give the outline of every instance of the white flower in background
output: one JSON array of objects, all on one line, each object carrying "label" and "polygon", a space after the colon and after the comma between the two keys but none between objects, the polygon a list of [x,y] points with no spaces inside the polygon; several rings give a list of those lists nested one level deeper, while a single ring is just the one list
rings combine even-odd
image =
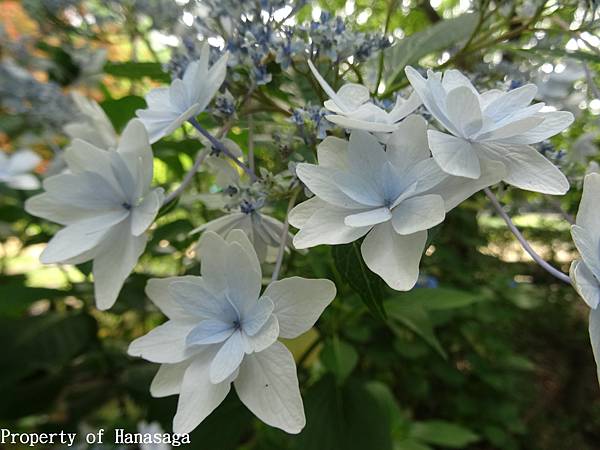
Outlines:
[{"label": "white flower in background", "polygon": [[93,260],[93,270],[96,304],[99,309],[108,309],[113,305],[125,280],[133,269],[146,244],[147,238],[145,232],[155,219],[163,199],[163,188],[151,188],[153,173],[153,157],[146,130],[139,120],[131,120],[125,129],[116,149],[107,151],[94,146],[77,138],[65,152],[65,159],[71,173],[61,174],[45,179],[43,185],[46,192],[31,198],[25,204],[26,212],[66,226],[50,240],[40,258],[41,262],[75,264]]},{"label": "white flower in background", "polygon": [[502,164],[486,162],[486,175],[477,181],[447,176],[430,156],[426,136],[427,123],[420,117],[412,116],[402,122],[389,140],[386,151],[371,134],[361,131],[353,131],[349,142],[329,136],[317,147],[319,165],[298,164],[296,172],[301,180],[316,196],[295,207],[290,213],[290,224],[300,229],[293,241],[295,247],[301,249],[323,244],[332,245],[350,243],[366,235],[361,247],[361,252],[367,266],[383,278],[390,287],[397,290],[410,290],[417,281],[419,263],[427,238],[427,230],[443,221],[445,213],[478,190],[499,181],[504,174]]},{"label": "white flower in background", "polygon": [[99,148],[116,148],[118,139],[117,134],[109,119],[101,107],[93,100],[88,98],[77,92],[72,92],[72,98],[80,113],[83,115],[80,120],[66,124],[64,128],[65,133],[72,139],[81,139]]},{"label": "white flower in background", "polygon": [[41,157],[31,150],[27,149],[23,149],[10,154],[0,151],[0,183],[4,183],[8,186],[14,189],[27,190],[33,190],[39,188],[40,184],[39,179],[29,172],[34,170],[41,161]]},{"label": "white flower in background", "polygon": [[497,90],[492,90],[479,94],[468,79],[457,70],[448,70],[443,75],[429,71],[427,80],[411,67],[406,67],[407,77],[429,111],[450,134],[434,130],[428,130],[429,146],[434,157],[444,171],[453,175],[476,179],[482,175],[481,162],[487,160],[501,161],[506,167],[506,175],[503,181],[522,189],[549,194],[564,194],[569,188],[568,180],[561,171],[529,144],[540,142],[562,131],[573,122],[573,114],[564,111],[542,112],[543,103],[529,105],[537,90],[535,85],[529,84],[505,93]]},{"label": "white flower in background", "polygon": [[370,94],[368,88],[359,84],[349,83],[342,86],[337,93],[332,88],[319,73],[311,61],[309,59],[308,64],[313,74],[330,99],[324,102],[325,108],[333,113],[324,117],[329,121],[345,128],[363,130],[376,133],[391,133],[397,129],[400,121],[417,109],[422,104],[419,96],[415,93],[405,100],[399,96],[394,107],[389,113],[381,108],[370,102]]},{"label": "white flower in background", "polygon": [[216,63],[209,68],[209,45],[205,43],[201,51],[200,59],[189,64],[182,79],[175,79],[169,87],[162,87],[151,90],[145,97],[148,108],[137,110],[136,114],[147,128],[151,144],[171,133],[189,119],[196,116],[205,109],[224,81],[226,74],[228,53],[223,54]]},{"label": "white flower in background", "polygon": [[213,232],[206,232],[200,241],[201,277],[188,276],[149,280],[146,290],[148,296],[170,320],[132,342],[128,354],[162,364],[152,383],[150,390],[153,396],[160,397],[179,394],[179,401],[173,427],[174,433],[188,433],[201,423],[226,397],[233,382],[239,398],[257,417],[266,423],[290,433],[298,433],[306,425],[293,356],[284,345],[277,341],[278,337],[294,338],[309,330],[335,295],[335,286],[330,280],[294,277],[270,283],[261,296],[261,268],[254,249],[242,230],[233,230],[225,240]]},{"label": "white flower in background", "polygon": [[600,308],[598,308],[600,300],[600,209],[600,173],[587,174],[584,180],[583,193],[576,220],[576,224],[571,227],[571,233],[576,246],[582,258],[571,263],[570,274],[574,287],[590,308],[589,329],[591,343],[597,366],[600,366]]},{"label": "white flower in background", "polygon": [[[215,232],[224,238],[232,229],[241,229],[246,234],[253,246],[260,262],[274,262],[284,228],[284,224],[277,219],[261,213],[253,208],[251,204],[243,202],[240,208],[240,212],[233,212],[220,217],[200,226],[191,232],[191,234],[209,231]],[[288,232],[288,240],[287,247],[291,246],[294,235]]]}]

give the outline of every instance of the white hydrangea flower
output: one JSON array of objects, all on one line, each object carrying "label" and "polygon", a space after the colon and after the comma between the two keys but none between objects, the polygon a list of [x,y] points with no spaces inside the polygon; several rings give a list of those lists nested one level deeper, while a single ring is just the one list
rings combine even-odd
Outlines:
[{"label": "white hydrangea flower", "polygon": [[[190,234],[210,231],[214,232],[223,237],[227,236],[230,231],[234,229],[241,229],[247,235],[255,250],[260,262],[274,262],[284,228],[284,224],[279,220],[252,209],[244,211],[230,213],[213,220],[193,230]],[[288,232],[288,243],[291,244],[294,235]]]},{"label": "white hydrangea flower", "polygon": [[577,292],[591,309],[589,320],[589,331],[592,348],[596,364],[600,369],[600,308],[598,308],[600,301],[600,211],[598,207],[600,200],[600,174],[592,173],[587,175],[584,180],[583,193],[576,220],[576,224],[571,227],[572,236],[581,258],[573,262],[570,269],[570,277]]},{"label": "white hydrangea flower", "polygon": [[66,124],[63,129],[68,136],[72,139],[81,139],[97,147],[113,149],[117,147],[118,136],[111,122],[101,107],[93,100],[88,98],[77,92],[72,92],[72,98],[79,111],[83,116],[80,120]]},{"label": "white hydrangea flower", "polygon": [[132,342],[128,354],[162,364],[151,385],[151,394],[156,397],[179,394],[179,402],[173,425],[174,433],[188,433],[201,423],[226,397],[233,382],[239,398],[257,417],[266,423],[290,433],[298,433],[306,425],[293,356],[285,346],[277,341],[278,337],[293,339],[310,329],[326,307],[335,298],[335,286],[331,281],[323,279],[307,279],[295,277],[272,282],[261,295],[261,270],[259,261],[249,240],[241,230],[233,230],[225,240],[213,232],[205,232],[200,242],[201,276],[187,276],[149,280],[146,290],[148,296],[170,320]]},{"label": "white hydrangea flower", "polygon": [[390,287],[397,290],[410,290],[417,282],[419,262],[427,239],[427,230],[443,221],[445,213],[477,191],[500,180],[505,173],[501,164],[490,161],[485,163],[486,175],[477,180],[447,176],[430,156],[426,136],[427,123],[420,117],[411,115],[401,123],[397,131],[390,137],[386,151],[373,136],[363,131],[353,131],[349,142],[333,137],[326,138],[318,147],[318,165],[302,163],[297,165],[297,175],[316,196],[295,207],[290,213],[290,224],[300,229],[293,241],[295,248],[307,248],[322,244],[332,245],[350,243],[366,235],[361,247],[361,252],[367,266],[383,278]]},{"label": "white hydrangea flower", "polygon": [[162,87],[151,90],[145,97],[148,108],[137,110],[136,114],[147,128],[151,144],[171,133],[189,119],[197,115],[205,109],[222,84],[226,76],[228,53],[223,54],[216,63],[209,68],[209,44],[205,43],[201,51],[200,59],[189,64],[182,79],[175,79],[169,87]]},{"label": "white hydrangea flower", "polygon": [[33,190],[40,187],[40,181],[31,173],[41,161],[41,157],[31,150],[27,149],[22,149],[10,154],[0,151],[0,183],[6,183],[6,185],[14,189],[27,190]]},{"label": "white hydrangea flower", "polygon": [[108,309],[113,305],[125,280],[133,269],[146,244],[147,238],[145,232],[154,220],[163,201],[163,188],[151,188],[153,173],[153,157],[146,130],[139,120],[131,120],[125,129],[116,150],[103,150],[77,138],[65,152],[65,157],[70,173],[58,175],[45,179],[43,185],[46,192],[31,198],[25,204],[26,212],[66,226],[50,240],[40,259],[44,263],[59,263],[76,264],[92,260],[96,303],[99,309]]},{"label": "white hydrangea flower", "polygon": [[537,143],[564,130],[573,122],[573,114],[565,111],[541,112],[544,103],[529,105],[538,90],[535,85],[529,84],[505,93],[497,90],[491,90],[479,94],[468,79],[457,70],[449,70],[442,74],[429,71],[427,80],[411,67],[406,67],[407,78],[431,114],[444,126],[448,133],[432,130],[428,131],[429,146],[434,157],[445,172],[453,175],[476,179],[482,175],[481,162],[487,160],[501,161],[506,167],[507,174],[503,181],[522,189],[549,194],[564,194],[569,188],[569,182],[561,171],[529,144]]},{"label": "white hydrangea flower", "polygon": [[311,70],[317,80],[330,99],[324,102],[325,108],[333,113],[324,117],[331,122],[349,129],[363,130],[375,133],[390,133],[396,130],[400,121],[409,115],[421,105],[421,101],[418,95],[413,92],[410,97],[406,100],[398,96],[395,106],[389,113],[381,108],[370,102],[370,92],[364,85],[349,83],[342,86],[336,93],[333,89],[319,73],[311,61],[309,59],[308,63]]}]

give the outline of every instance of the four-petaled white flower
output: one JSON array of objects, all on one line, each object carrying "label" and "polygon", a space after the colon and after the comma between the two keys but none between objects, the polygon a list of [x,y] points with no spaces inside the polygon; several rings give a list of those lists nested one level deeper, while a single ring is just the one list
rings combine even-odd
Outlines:
[{"label": "four-petaled white flower", "polygon": [[406,100],[398,96],[394,107],[389,113],[371,102],[368,88],[359,84],[349,83],[342,86],[336,93],[333,89],[319,73],[311,61],[309,59],[308,63],[311,70],[317,80],[330,99],[324,102],[325,108],[333,113],[324,117],[331,122],[348,129],[364,130],[375,133],[384,142],[387,135],[397,129],[400,121],[409,115],[421,105],[421,100],[415,92]]},{"label": "four-petaled white flower", "polygon": [[294,338],[310,329],[326,307],[335,298],[335,286],[330,280],[294,277],[270,283],[261,296],[261,268],[254,249],[242,230],[233,230],[225,240],[213,232],[205,232],[200,242],[201,276],[188,276],[149,280],[146,292],[159,309],[169,318],[167,322],[131,343],[128,353],[162,364],[151,385],[151,394],[156,397],[179,394],[179,402],[173,425],[174,433],[188,433],[206,418],[228,395],[232,381],[241,400],[261,421],[290,433],[297,433],[306,425],[293,356],[284,345],[277,341],[278,337]]},{"label": "four-petaled white flower", "polygon": [[88,98],[77,92],[72,92],[72,98],[80,113],[83,114],[82,120],[71,122],[64,126],[65,133],[72,139],[81,139],[97,147],[102,148],[113,149],[117,147],[118,136],[112,124],[104,111],[95,101]]},{"label": "four-petaled white flower", "polygon": [[600,367],[600,307],[600,249],[600,207],[600,174],[593,173],[586,175],[584,180],[583,193],[576,219],[576,224],[571,227],[571,234],[582,259],[572,262],[570,270],[570,275],[573,285],[579,294],[591,309],[589,320],[589,330],[592,347],[597,366]]},{"label": "four-petaled white flower", "polygon": [[66,226],[50,240],[40,259],[44,263],[69,263],[76,264],[92,260],[96,303],[99,309],[108,309],[113,305],[125,280],[133,269],[146,244],[147,238],[145,232],[154,220],[163,200],[163,188],[150,189],[153,176],[153,155],[144,126],[137,120],[132,120],[127,126],[115,150],[103,150],[77,138],[65,152],[65,158],[71,173],[49,177],[42,183],[46,192],[27,200],[25,206],[26,212]]},{"label": "four-petaled white flower", "polygon": [[31,150],[27,149],[23,149],[10,154],[0,151],[0,183],[5,183],[10,187],[14,189],[27,190],[33,190],[40,187],[40,182],[34,175],[30,173],[41,161],[41,157]]},{"label": "four-petaled white flower", "polygon": [[189,64],[182,79],[175,79],[169,87],[162,87],[151,90],[145,98],[149,108],[137,110],[136,114],[147,128],[151,144],[171,133],[189,119],[197,115],[205,109],[222,84],[226,76],[228,53],[223,54],[216,63],[209,68],[209,44],[205,43],[201,51],[200,59]]},{"label": "four-petaled white flower", "polygon": [[544,103],[530,104],[537,91],[536,85],[529,84],[505,93],[498,90],[491,90],[479,94],[468,79],[457,70],[448,70],[443,75],[429,71],[427,80],[411,67],[406,67],[406,74],[411,84],[429,111],[450,134],[434,130],[428,130],[429,146],[434,157],[443,170],[452,175],[478,179],[482,173],[481,162],[487,160],[501,161],[506,167],[504,181],[522,189],[550,194],[564,194],[569,188],[569,182],[561,171],[529,144],[537,143],[562,131],[573,122],[573,114],[563,111],[541,112]]},{"label": "four-petaled white flower", "polygon": [[390,287],[397,290],[410,290],[417,281],[419,263],[427,238],[427,230],[443,221],[446,212],[481,188],[498,182],[504,174],[503,165],[493,162],[486,162],[486,175],[479,180],[451,177],[444,173],[430,156],[426,140],[426,123],[421,117],[411,116],[402,122],[388,140],[386,151],[373,136],[363,131],[353,131],[349,142],[329,136],[318,147],[319,166],[303,163],[297,165],[297,175],[316,196],[295,207],[290,213],[290,224],[300,229],[293,241],[295,247],[301,249],[323,244],[335,245],[348,243],[367,235],[361,246],[361,252],[367,266],[383,278]]}]

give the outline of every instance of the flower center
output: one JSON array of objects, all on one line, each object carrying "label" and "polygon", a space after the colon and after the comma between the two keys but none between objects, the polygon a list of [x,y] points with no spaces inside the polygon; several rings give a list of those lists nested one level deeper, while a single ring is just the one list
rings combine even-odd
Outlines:
[{"label": "flower center", "polygon": [[123,202],[121,206],[125,209],[129,211],[132,209],[132,205],[131,204],[127,202]]},{"label": "flower center", "polygon": [[236,331],[241,329],[241,325],[240,321],[236,319],[236,320],[233,321],[233,324],[234,328]]}]

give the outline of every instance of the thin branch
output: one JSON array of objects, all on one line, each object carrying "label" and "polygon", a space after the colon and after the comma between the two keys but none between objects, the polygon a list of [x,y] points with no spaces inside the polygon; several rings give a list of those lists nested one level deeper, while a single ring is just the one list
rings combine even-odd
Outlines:
[{"label": "thin branch", "polygon": [[186,174],[180,185],[176,189],[166,196],[163,202],[163,206],[169,203],[179,196],[187,187],[191,181],[206,157],[210,154],[210,148],[204,148],[203,150],[199,151],[196,157],[194,164]]},{"label": "thin branch", "polygon": [[257,177],[254,172],[234,155],[230,151],[224,144],[212,135],[205,129],[201,126],[195,118],[188,119],[188,121],[197,131],[208,139],[212,147],[222,153],[228,157],[245,172],[246,172],[252,181],[257,181]]},{"label": "thin branch", "polygon": [[537,264],[556,278],[568,284],[571,284],[570,277],[559,270],[555,268],[538,255],[518,229],[514,224],[511,219],[505,211],[495,195],[488,187],[483,190],[495,209],[505,222],[510,230],[515,236],[523,248],[532,258]]},{"label": "thin branch", "polygon": [[286,245],[288,241],[289,223],[289,215],[292,208],[294,207],[297,197],[301,190],[298,186],[293,192],[290,198],[288,205],[285,219],[284,224],[280,238],[280,243],[277,256],[276,261],[275,267],[272,274],[272,282],[277,280],[279,276],[281,269]]}]

